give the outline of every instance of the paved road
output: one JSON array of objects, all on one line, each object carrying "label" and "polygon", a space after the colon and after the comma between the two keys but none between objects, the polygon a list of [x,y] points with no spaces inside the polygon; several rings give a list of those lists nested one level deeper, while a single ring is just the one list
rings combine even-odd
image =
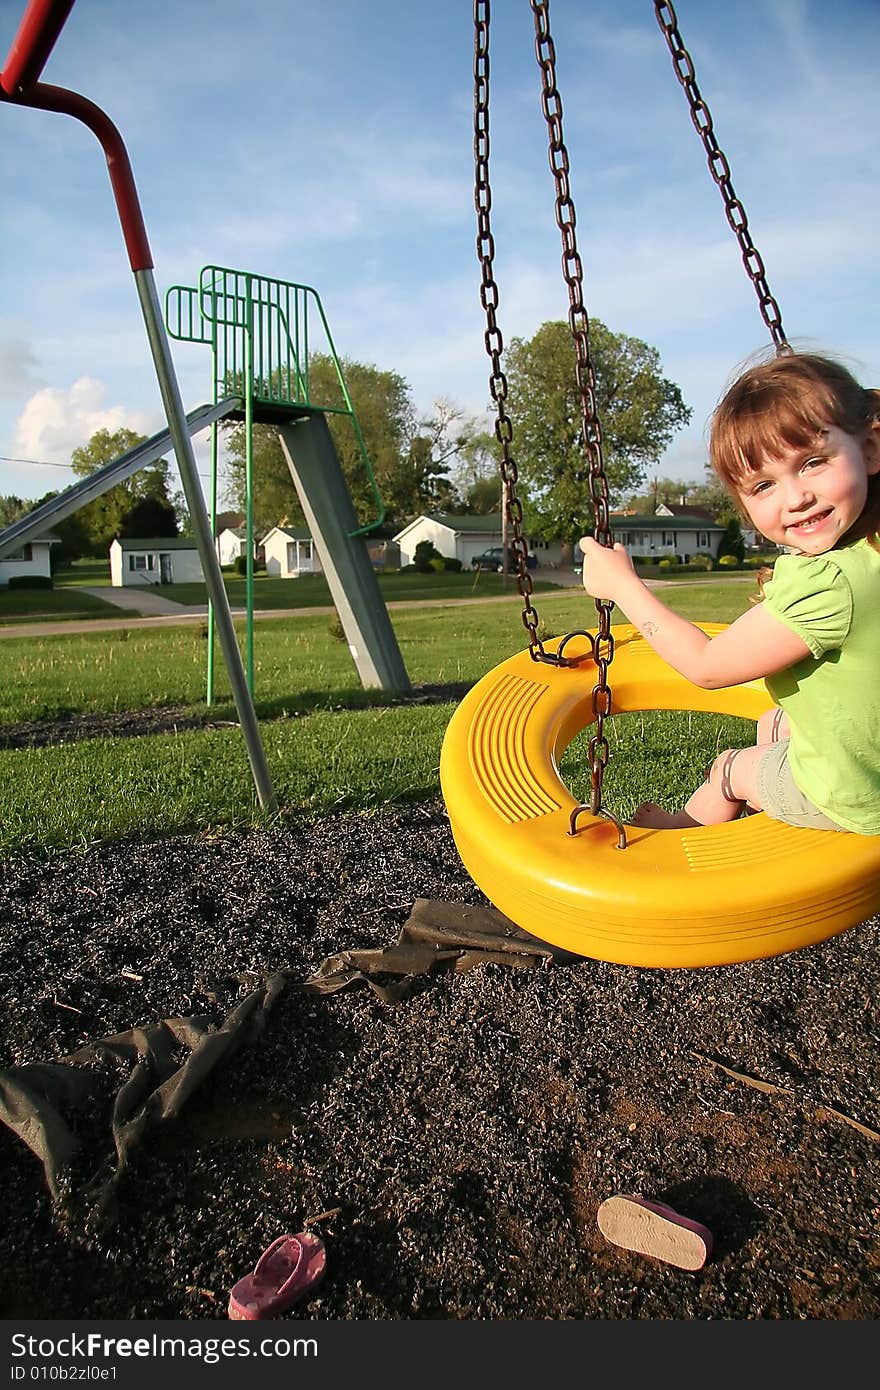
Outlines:
[{"label": "paved road", "polygon": [[[143,629],[177,626],[183,623],[206,622],[207,606],[186,606],[163,600],[167,607],[166,612],[155,612],[151,615],[60,621],[27,622],[0,625],[0,639],[27,636],[43,636],[131,629]],[[469,598],[448,598],[388,601],[388,609],[412,609],[441,604],[445,606],[461,606],[492,603],[509,603],[519,595],[513,589],[510,594]],[[255,621],[277,618],[331,615],[335,610],[332,605],[314,607],[271,609],[254,612]],[[232,608],[233,618],[246,618],[245,608]],[[107,595],[99,590],[91,589],[87,591],[103,598]],[[128,608],[134,606],[118,600],[114,606]]]},{"label": "paved road", "polygon": [[[133,592],[129,589],[112,589],[107,586],[90,588],[83,590],[115,606],[127,609],[144,606],[151,608],[149,613],[134,617],[7,624],[0,625],[0,640],[13,637],[61,635],[75,633],[172,626],[206,620],[207,605],[185,606],[149,592]],[[445,606],[462,606],[490,603],[508,603],[519,596],[512,586],[510,594],[490,596],[407,600],[391,600],[387,604],[388,609],[409,609],[441,604]],[[284,617],[300,617],[331,614],[335,611],[332,605],[318,607],[270,609],[254,612],[255,621]],[[581,574],[571,571],[553,571],[553,582],[563,588],[581,588]],[[647,580],[650,588],[661,588],[718,582],[714,576],[704,580]],[[232,608],[233,618],[245,618],[245,608]],[[549,595],[550,591],[543,591],[536,596],[536,605],[540,605],[541,598]],[[731,580],[745,578],[742,574],[725,577]]]},{"label": "paved road", "polygon": [[[151,588],[132,588],[101,585],[82,588],[82,592],[97,598],[111,606],[137,612],[142,616],[178,615],[190,611],[188,607],[168,599]],[[206,612],[206,606],[202,606],[201,611]]]}]

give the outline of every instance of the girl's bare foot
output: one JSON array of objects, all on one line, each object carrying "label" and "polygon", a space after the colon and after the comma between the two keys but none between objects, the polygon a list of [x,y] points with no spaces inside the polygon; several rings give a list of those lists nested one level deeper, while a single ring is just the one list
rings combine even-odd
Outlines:
[{"label": "girl's bare foot", "polygon": [[683,810],[675,813],[668,812],[657,804],[652,802],[646,802],[641,804],[630,819],[629,823],[634,826],[646,828],[671,829],[696,827],[701,824]]}]

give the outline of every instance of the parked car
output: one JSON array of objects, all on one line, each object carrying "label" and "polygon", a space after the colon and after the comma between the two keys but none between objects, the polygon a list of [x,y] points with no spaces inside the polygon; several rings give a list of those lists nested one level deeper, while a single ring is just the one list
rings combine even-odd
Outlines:
[{"label": "parked car", "polygon": [[[493,547],[472,559],[471,566],[473,570],[489,570],[500,573],[504,571],[504,550],[502,546]],[[508,563],[507,568],[510,573],[515,573],[517,569],[517,562],[514,553],[508,548]],[[527,566],[530,570],[537,567],[537,557],[530,553],[527,557]]]}]

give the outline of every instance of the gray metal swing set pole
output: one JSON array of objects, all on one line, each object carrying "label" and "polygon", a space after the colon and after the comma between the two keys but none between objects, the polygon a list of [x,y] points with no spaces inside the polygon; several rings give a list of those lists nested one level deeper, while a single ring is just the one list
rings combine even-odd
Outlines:
[{"label": "gray metal swing set pole", "polygon": [[243,666],[199,480],[190,435],[155,286],[152,257],[128,155],[118,130],[102,110],[79,94],[37,81],[75,0],[30,0],[0,76],[0,99],[31,107],[70,115],[86,124],[100,141],[104,151],[130,264],[133,272],[166,416],[215,620],[260,804],[273,813],[278,807]]}]

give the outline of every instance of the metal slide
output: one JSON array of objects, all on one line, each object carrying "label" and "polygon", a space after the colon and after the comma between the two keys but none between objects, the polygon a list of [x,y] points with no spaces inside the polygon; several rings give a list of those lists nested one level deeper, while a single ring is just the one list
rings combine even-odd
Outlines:
[{"label": "metal slide", "polygon": [[403,692],[411,690],[410,681],[363,537],[358,534],[357,516],[324,412],[301,408],[298,417],[277,425],[281,444],[357,671],[364,687]]},{"label": "metal slide", "polygon": [[[52,524],[60,521],[142,469],[154,463],[174,447],[169,429],[160,432],[78,482],[0,531],[0,559],[51,528]],[[244,407],[240,397],[230,396],[213,405],[202,405],[185,416],[191,437],[216,421]]]}]

